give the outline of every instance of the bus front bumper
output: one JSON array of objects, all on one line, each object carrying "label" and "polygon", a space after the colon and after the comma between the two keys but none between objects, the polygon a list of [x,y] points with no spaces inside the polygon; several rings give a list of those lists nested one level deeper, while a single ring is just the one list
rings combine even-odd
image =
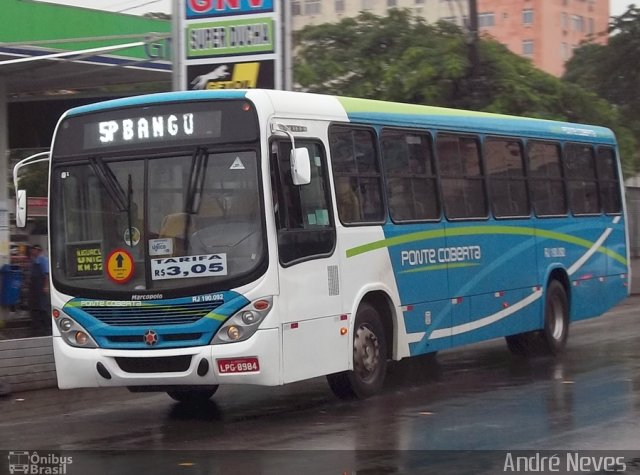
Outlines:
[{"label": "bus front bumper", "polygon": [[53,337],[53,345],[58,385],[60,389],[87,387],[116,387],[120,386],[133,387],[190,385],[188,386],[231,384],[251,384],[271,386],[283,384],[280,369],[280,340],[278,328],[258,330],[249,340],[234,343],[186,348],[147,350],[86,349],[73,347],[64,342],[61,337]]}]

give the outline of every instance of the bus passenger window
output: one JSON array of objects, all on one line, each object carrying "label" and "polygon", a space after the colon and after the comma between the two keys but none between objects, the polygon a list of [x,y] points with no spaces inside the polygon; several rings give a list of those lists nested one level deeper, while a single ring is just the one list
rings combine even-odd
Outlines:
[{"label": "bus passenger window", "polygon": [[474,137],[439,134],[436,140],[438,161],[440,170],[446,216],[450,219],[460,219],[483,218],[487,216],[487,205],[485,196],[484,181],[480,159],[478,140]]},{"label": "bus passenger window", "polygon": [[567,209],[565,187],[560,159],[560,147],[558,143],[537,141],[529,141],[527,145],[527,152],[531,192],[533,207],[537,216],[557,216],[566,215]]},{"label": "bus passenger window", "polygon": [[382,134],[381,142],[382,148],[382,155],[387,181],[387,196],[391,219],[395,222],[427,220],[437,220],[440,216],[439,204],[430,135],[406,131],[385,129]]},{"label": "bus passenger window", "polygon": [[590,145],[576,144],[570,143],[565,146],[564,159],[569,196],[569,202],[572,213],[577,215],[600,214],[600,200],[596,175],[595,163],[593,149]]},{"label": "bus passenger window", "polygon": [[597,163],[598,179],[603,207],[604,212],[608,214],[617,214],[621,212],[622,208],[622,201],[614,148],[606,147],[599,147],[597,151]]},{"label": "bus passenger window", "polygon": [[345,224],[366,223],[381,223],[384,219],[385,213],[382,195],[382,180],[377,157],[375,136],[371,130],[344,126],[332,126],[329,135],[338,212],[341,222]]},{"label": "bus passenger window", "polygon": [[489,196],[493,212],[496,217],[524,217],[529,216],[529,204],[521,143],[517,140],[497,138],[488,138],[484,144],[484,156],[489,182]]}]

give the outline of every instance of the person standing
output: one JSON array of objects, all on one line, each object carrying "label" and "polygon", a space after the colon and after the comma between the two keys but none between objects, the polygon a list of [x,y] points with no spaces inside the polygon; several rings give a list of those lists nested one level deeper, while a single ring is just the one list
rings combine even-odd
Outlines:
[{"label": "person standing", "polygon": [[34,336],[50,335],[51,331],[49,319],[49,266],[48,259],[43,255],[41,246],[37,244],[31,247],[31,261],[30,274],[29,297],[29,304],[33,337]]}]

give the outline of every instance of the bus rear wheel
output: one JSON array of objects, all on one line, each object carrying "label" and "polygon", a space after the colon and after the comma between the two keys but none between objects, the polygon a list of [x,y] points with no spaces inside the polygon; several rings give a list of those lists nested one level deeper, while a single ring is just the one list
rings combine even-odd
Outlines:
[{"label": "bus rear wheel", "polygon": [[558,280],[552,280],[549,284],[546,293],[544,312],[544,325],[543,330],[512,335],[506,337],[508,347],[512,353],[523,356],[546,355],[556,355],[563,352],[567,343],[569,328],[569,307],[567,294],[563,285]]},{"label": "bus rear wheel", "polygon": [[184,389],[178,388],[166,391],[169,396],[176,401],[188,404],[201,404],[209,400],[214,395],[218,388],[218,386],[208,386],[202,389],[189,387]]},{"label": "bus rear wheel", "polygon": [[388,353],[386,337],[382,320],[377,310],[371,304],[364,302],[357,311],[354,327],[353,356],[353,370],[327,375],[329,385],[335,395],[342,399],[363,399],[375,394],[381,390],[386,374]]},{"label": "bus rear wheel", "polygon": [[545,316],[544,327],[542,331],[542,353],[555,355],[563,352],[566,346],[569,330],[569,308],[567,295],[564,286],[559,282],[554,280],[549,285],[545,302]]}]

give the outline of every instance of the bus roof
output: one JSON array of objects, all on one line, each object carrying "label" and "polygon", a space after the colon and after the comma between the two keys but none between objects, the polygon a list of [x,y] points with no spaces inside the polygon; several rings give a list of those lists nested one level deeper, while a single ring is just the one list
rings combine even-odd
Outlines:
[{"label": "bus roof", "polygon": [[454,131],[498,135],[511,135],[561,140],[587,141],[615,144],[615,137],[611,130],[604,127],[548,120],[430,106],[296,92],[252,89],[253,90],[216,90],[171,92],[123,98],[79,107],[70,110],[66,115],[70,116],[119,108],[171,102],[245,98],[256,101],[267,101],[272,103],[274,115],[323,120],[356,122],[356,123],[442,129]]}]

